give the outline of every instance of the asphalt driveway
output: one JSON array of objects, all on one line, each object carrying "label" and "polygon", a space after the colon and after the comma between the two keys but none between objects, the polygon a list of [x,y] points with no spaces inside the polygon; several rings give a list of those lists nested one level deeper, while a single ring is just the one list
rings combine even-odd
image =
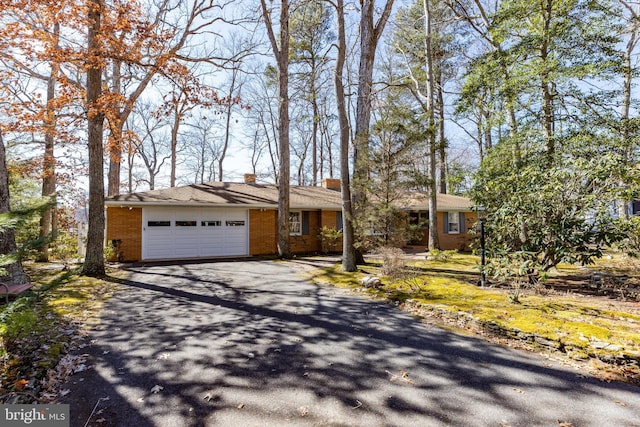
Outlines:
[{"label": "asphalt driveway", "polygon": [[88,370],[72,376],[62,403],[71,403],[72,426],[190,426],[438,426],[442,425],[469,426],[640,426],[640,388],[622,384],[600,382],[543,359],[424,324],[396,308],[328,286],[309,284],[289,263],[270,261],[240,261],[176,265],[135,267],[105,307],[100,324],[90,334],[91,345],[81,350],[89,353]]}]

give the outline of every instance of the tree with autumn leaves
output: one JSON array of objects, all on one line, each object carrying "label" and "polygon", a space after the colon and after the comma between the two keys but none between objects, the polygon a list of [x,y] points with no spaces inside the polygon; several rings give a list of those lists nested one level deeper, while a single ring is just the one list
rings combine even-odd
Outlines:
[{"label": "tree with autumn leaves", "polygon": [[49,4],[2,0],[0,6],[3,11],[0,35],[0,80],[4,83],[0,87],[0,113],[4,119],[0,124],[7,134],[20,135],[16,143],[42,145],[42,156],[32,158],[23,166],[26,171],[35,168],[41,169],[42,197],[51,198],[53,202],[41,216],[40,236],[45,241],[40,250],[39,260],[48,261],[48,237],[56,233],[56,158],[55,149],[78,140],[70,129],[77,123],[78,115],[73,109],[74,100],[79,96],[81,89],[78,79],[79,71],[74,61],[67,60],[64,52],[70,49],[70,39],[61,42],[61,33],[64,29],[65,15],[71,12],[64,3]]},{"label": "tree with autumn leaves", "polygon": [[[176,3],[160,2],[145,10],[140,3],[132,2],[91,0],[89,4],[88,29],[88,57],[92,59],[92,63],[87,64],[87,99],[90,191],[89,196],[89,220],[86,257],[82,273],[89,275],[104,275],[103,243],[104,239],[104,194],[102,157],[98,152],[98,147],[102,148],[102,122],[106,119],[109,131],[108,148],[109,155],[108,196],[118,195],[120,190],[120,167],[125,136],[124,125],[139,98],[155,76],[159,75],[175,83],[184,99],[209,105],[224,105],[226,100],[219,99],[215,91],[200,83],[189,67],[189,63],[207,62],[212,63],[222,59],[206,51],[196,52],[187,44],[202,31],[224,19],[217,12],[226,7],[224,2],[197,0]],[[175,108],[172,146],[175,150],[176,132],[181,119],[180,101],[173,96],[168,104]],[[102,92],[98,85],[102,72],[108,73],[110,67],[111,73],[106,80],[111,83],[110,90]],[[175,156],[172,156],[172,171],[175,171]],[[128,71],[127,75],[122,74],[125,66]],[[125,87],[131,88],[126,93]]]},{"label": "tree with autumn leaves", "polygon": [[[118,194],[120,190],[120,164],[124,147],[131,147],[136,136],[125,129],[125,124],[136,104],[154,78],[162,78],[179,86],[186,98],[221,107],[238,101],[218,98],[216,91],[203,84],[191,72],[190,64],[205,62],[212,65],[223,63],[225,59],[210,51],[195,48],[191,41],[211,26],[226,19],[221,14],[227,3],[208,0],[171,1],[73,0],[65,2],[0,0],[0,8],[3,12],[0,34],[0,73],[4,83],[0,89],[0,109],[4,118],[1,124],[5,132],[27,143],[44,145],[42,156],[31,157],[41,171],[43,195],[55,199],[61,174],[56,171],[57,150],[69,144],[77,144],[86,139],[89,157],[88,167],[89,185],[89,229],[84,274],[103,275],[104,207],[104,154],[108,153],[108,195]],[[52,235],[55,213],[55,202],[52,209],[41,215],[41,235],[46,238]],[[45,246],[39,259],[46,261],[48,257]],[[179,124],[181,119],[179,111],[174,121]]]}]

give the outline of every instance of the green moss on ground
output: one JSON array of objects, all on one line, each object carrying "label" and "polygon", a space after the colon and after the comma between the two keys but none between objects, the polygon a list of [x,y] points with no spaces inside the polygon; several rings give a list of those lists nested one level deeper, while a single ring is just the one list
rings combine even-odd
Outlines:
[{"label": "green moss on ground", "polygon": [[[398,279],[382,277],[382,286],[376,289],[364,289],[359,280],[367,274],[379,274],[381,263],[369,263],[356,273],[343,272],[339,265],[311,272],[311,279],[319,283],[328,283],[366,293],[403,304],[427,316],[434,314],[434,317],[460,325],[461,314],[467,318],[465,328],[531,342],[560,350],[576,358],[592,357],[617,363],[629,363],[640,379],[640,309],[633,312],[627,311],[625,304],[616,304],[609,299],[605,300],[577,295],[539,294],[532,291],[522,291],[517,305],[509,297],[513,289],[480,288],[465,276],[458,276],[452,272],[470,273],[477,263],[477,257],[467,254],[457,254],[445,264],[426,261],[410,263],[405,277]],[[562,266],[557,275],[574,273],[573,266]]]},{"label": "green moss on ground", "polygon": [[25,266],[36,286],[7,305],[0,305],[0,359],[3,363],[0,367],[0,403],[31,403],[37,401],[43,389],[43,382],[49,370],[53,369],[73,345],[81,326],[91,322],[99,311],[103,303],[117,286],[103,280],[81,276],[60,266],[48,264],[34,264]]}]

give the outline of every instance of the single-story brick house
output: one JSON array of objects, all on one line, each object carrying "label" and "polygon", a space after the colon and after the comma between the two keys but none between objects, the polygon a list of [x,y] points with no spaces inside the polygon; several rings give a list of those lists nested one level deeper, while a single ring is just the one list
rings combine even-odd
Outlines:
[{"label": "single-story brick house", "polygon": [[[213,182],[116,196],[106,199],[106,240],[115,248],[118,260],[130,261],[264,255],[277,253],[277,216],[278,190],[275,185],[255,183],[255,176],[247,175],[244,183]],[[342,221],[340,183],[339,179],[325,179],[322,186],[291,186],[290,194],[291,226],[291,249],[293,253],[311,253],[322,251],[319,230],[323,227],[342,229]],[[474,225],[476,218],[469,199],[450,195],[438,195],[438,221],[446,221],[440,231],[441,249],[467,249],[470,241],[467,230]],[[413,197],[405,208],[410,218],[419,221],[427,214],[426,198]]]}]

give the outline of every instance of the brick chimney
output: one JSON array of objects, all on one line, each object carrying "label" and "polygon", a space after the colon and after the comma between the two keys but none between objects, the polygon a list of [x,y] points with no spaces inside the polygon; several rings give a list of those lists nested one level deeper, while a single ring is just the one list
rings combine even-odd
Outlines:
[{"label": "brick chimney", "polygon": [[255,184],[256,182],[256,174],[251,174],[248,173],[244,174],[244,183],[247,184]]},{"label": "brick chimney", "polygon": [[326,178],[322,180],[322,187],[326,189],[336,190],[340,191],[341,189],[341,181],[340,179],[330,178]]}]

